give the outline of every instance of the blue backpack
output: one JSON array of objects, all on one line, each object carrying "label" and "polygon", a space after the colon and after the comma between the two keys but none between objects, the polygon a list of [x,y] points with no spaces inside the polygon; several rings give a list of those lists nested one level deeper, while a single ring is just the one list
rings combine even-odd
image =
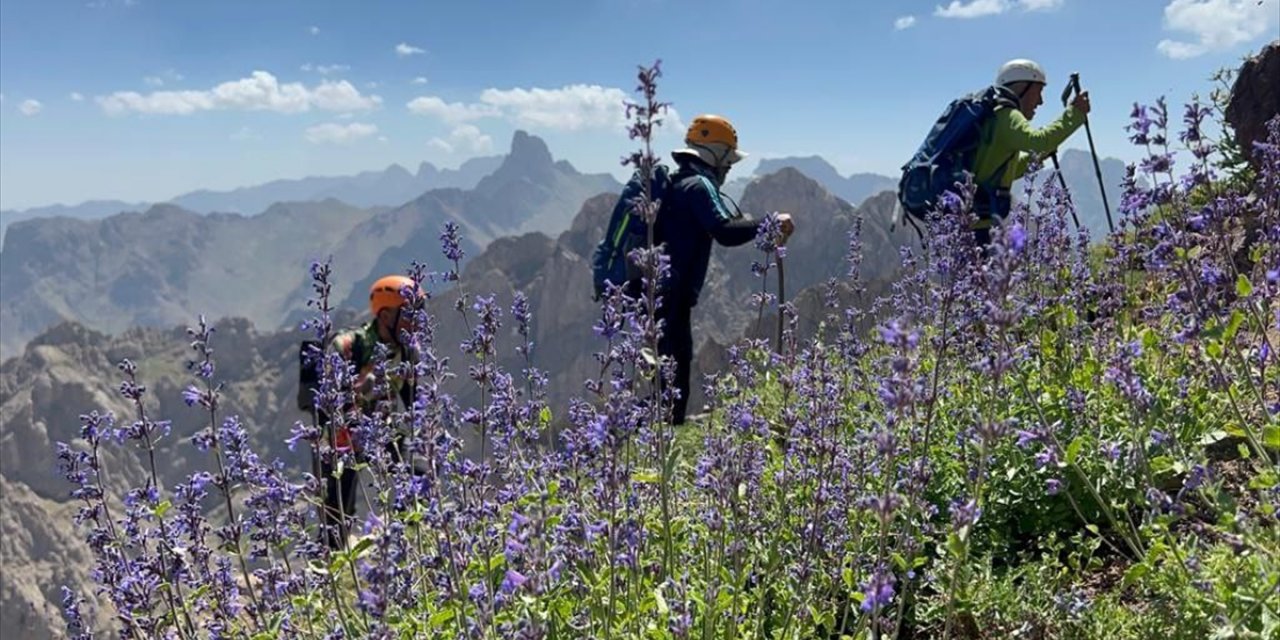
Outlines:
[{"label": "blue backpack", "polygon": [[[647,243],[648,230],[644,220],[634,211],[637,200],[643,195],[644,179],[638,170],[626,184],[611,214],[604,238],[597,244],[592,257],[594,300],[599,301],[606,291],[606,283],[611,282],[617,287],[639,276],[626,257],[632,249],[643,246]],[[670,183],[669,169],[659,163],[654,169],[650,182],[650,198],[655,201],[661,200]]]},{"label": "blue backpack", "polygon": [[945,191],[957,191],[956,184],[965,182],[967,173],[972,173],[976,151],[979,145],[982,126],[998,106],[1017,106],[1007,94],[1002,95],[995,86],[953,100],[931,128],[924,141],[909,161],[903,166],[898,191],[898,198],[903,210],[910,216],[925,222]]}]

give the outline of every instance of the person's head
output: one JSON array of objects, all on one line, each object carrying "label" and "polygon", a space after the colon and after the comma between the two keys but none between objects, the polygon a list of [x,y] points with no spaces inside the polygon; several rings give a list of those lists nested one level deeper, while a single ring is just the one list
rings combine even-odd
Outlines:
[{"label": "person's head", "polygon": [[[401,331],[408,331],[412,329],[413,310],[406,302],[420,304],[425,298],[422,291],[411,278],[401,275],[389,275],[378,279],[371,285],[369,297],[370,311],[375,320],[379,337],[383,342],[398,343]],[[410,299],[406,300],[405,293],[409,293]]]},{"label": "person's head", "polygon": [[676,154],[687,154],[697,157],[715,171],[719,181],[723,183],[728,172],[733,165],[745,158],[747,154],[739,150],[737,133],[730,121],[720,115],[704,114],[694,118],[686,133],[685,140],[686,147],[677,151]]},{"label": "person's head", "polygon": [[1037,108],[1043,103],[1042,93],[1047,80],[1046,75],[1041,67],[1035,61],[1024,59],[1016,59],[1009,61],[1002,65],[997,75],[996,85],[1006,88],[1014,93],[1019,101],[1019,109],[1027,119],[1033,118]]}]

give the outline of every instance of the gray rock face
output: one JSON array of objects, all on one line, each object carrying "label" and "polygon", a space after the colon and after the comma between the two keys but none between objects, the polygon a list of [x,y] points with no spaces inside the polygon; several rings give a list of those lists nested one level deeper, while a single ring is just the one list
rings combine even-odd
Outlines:
[{"label": "gray rock face", "polygon": [[1238,71],[1225,114],[1227,120],[1235,130],[1236,141],[1248,157],[1252,158],[1252,142],[1265,141],[1267,137],[1266,122],[1280,114],[1280,39],[1265,45],[1260,52],[1245,62]]}]

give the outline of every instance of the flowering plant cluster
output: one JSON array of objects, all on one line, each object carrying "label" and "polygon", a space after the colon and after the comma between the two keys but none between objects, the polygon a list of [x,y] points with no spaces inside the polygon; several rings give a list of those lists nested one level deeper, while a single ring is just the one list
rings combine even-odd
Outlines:
[{"label": "flowering plant cluster", "polygon": [[[672,365],[657,355],[666,256],[651,242],[630,256],[643,275],[643,296],[607,291],[595,329],[599,370],[569,407],[548,405],[526,298],[504,308],[462,282],[458,229],[450,225],[440,236],[450,271],[436,275],[415,264],[413,280],[457,287],[455,312],[470,332],[460,347],[435,340],[440,317],[417,305],[403,362],[375,353],[376,407],[350,413],[355,372],[336,354],[314,352],[321,375],[315,406],[353,434],[359,453],[338,446],[314,419],[296,424],[289,439],[337,468],[357,467],[366,481],[352,534],[331,549],[318,525],[326,478],[257,457],[238,418],[220,414],[214,331],[202,320],[190,331],[192,383],[182,397],[209,422],[188,444],[162,441],[168,424],[144,411],[144,371],[124,360],[120,392],[138,408],[132,417],[87,412],[78,440],[59,444],[58,459],[81,507],[76,517],[95,559],[94,584],[66,586],[67,630],[76,639],[107,633],[129,638],[558,638],[1275,637],[1280,631],[1280,288],[1280,117],[1253,150],[1261,170],[1245,190],[1218,181],[1202,105],[1187,106],[1179,139],[1190,155],[1179,172],[1165,104],[1135,105],[1129,132],[1149,157],[1129,169],[1121,226],[1101,244],[1070,228],[1070,201],[1053,180],[1028,180],[1026,196],[982,252],[969,243],[973,185],[964,185],[940,203],[925,252],[903,251],[902,275],[884,298],[845,308],[829,295],[824,324],[811,336],[799,335],[795,308],[763,286],[746,304],[775,307],[781,319],[776,340],[745,340],[729,349],[730,368],[703,381],[708,412],[681,429],[669,424]],[[153,459],[161,447],[189,445],[209,455],[214,470],[163,488],[155,475],[121,497],[105,491],[102,448],[137,446]],[[657,65],[640,69],[632,135],[644,147],[625,161],[646,172],[656,163],[649,142],[667,107],[656,99]],[[312,328],[322,343],[330,336],[330,266],[316,264]],[[760,233],[758,276],[781,267],[785,251],[773,217]],[[93,631],[82,594],[93,589],[111,604],[114,628]],[[846,284],[861,292],[860,221],[850,233]],[[461,406],[441,389],[456,375],[478,388],[478,406]],[[413,402],[402,408],[389,391],[393,376],[410,381]],[[498,366],[503,349],[525,357],[519,372]],[[658,207],[646,193],[636,207],[650,218]],[[479,455],[463,447],[463,433],[479,437]]]}]

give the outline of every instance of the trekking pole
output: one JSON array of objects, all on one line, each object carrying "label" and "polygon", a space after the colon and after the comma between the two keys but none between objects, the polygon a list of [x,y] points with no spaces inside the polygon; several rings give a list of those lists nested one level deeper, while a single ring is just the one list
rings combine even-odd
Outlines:
[{"label": "trekking pole", "polygon": [[783,304],[785,300],[785,283],[784,260],[780,252],[777,256],[778,290],[778,312],[775,353],[782,354],[782,341],[784,322],[784,317]]},{"label": "trekking pole", "polygon": [[1050,157],[1052,161],[1063,191],[1066,196],[1068,201],[1071,205],[1070,208],[1072,219],[1077,231],[1080,229],[1080,223],[1077,214],[1075,204],[1071,196],[1062,172],[1060,166],[1056,151],[1050,153]]},{"label": "trekking pole", "polygon": [[[1092,159],[1102,198],[1110,232],[1114,234],[1115,230],[1110,210],[1096,149],[1092,135],[1088,115],[1084,114],[1084,121]],[[1062,103],[1065,108],[1073,94],[1081,93],[1079,73],[1071,73],[1069,82],[1062,94]]]}]

